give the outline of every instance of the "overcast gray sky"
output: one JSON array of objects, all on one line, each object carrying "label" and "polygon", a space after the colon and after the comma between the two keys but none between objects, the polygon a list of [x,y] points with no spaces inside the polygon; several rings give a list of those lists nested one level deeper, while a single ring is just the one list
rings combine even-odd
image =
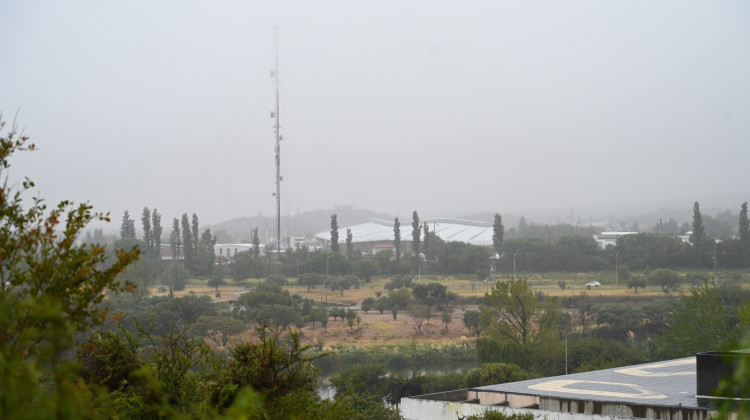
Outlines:
[{"label": "overcast gray sky", "polygon": [[274,51],[273,25],[279,25],[282,134],[282,214],[346,205],[407,216],[415,209],[424,217],[450,216],[475,211],[505,212],[667,200],[689,203],[750,192],[750,1],[516,1],[159,1],[5,1],[0,1],[0,110],[5,120],[17,119],[40,151],[15,157],[12,172],[36,180],[40,195],[49,201],[87,201],[119,218],[126,208],[139,217],[142,207],[158,208],[165,220],[196,211],[204,224],[247,215],[275,215],[272,111]]}]

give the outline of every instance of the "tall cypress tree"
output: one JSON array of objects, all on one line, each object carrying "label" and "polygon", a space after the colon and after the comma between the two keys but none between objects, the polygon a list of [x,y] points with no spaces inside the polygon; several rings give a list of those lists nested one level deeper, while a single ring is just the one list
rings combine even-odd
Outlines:
[{"label": "tall cypress tree", "polygon": [[353,235],[351,229],[347,227],[346,240],[346,251],[347,259],[351,261],[354,257]]},{"label": "tall cypress tree", "polygon": [[694,205],[693,212],[692,233],[690,236],[690,240],[693,245],[698,249],[703,247],[707,241],[707,236],[705,233],[705,229],[702,223],[702,215],[701,215],[699,202],[695,202]]},{"label": "tall cypress tree", "polygon": [[199,274],[206,276],[211,276],[213,272],[215,257],[215,252],[214,247],[216,243],[216,238],[211,233],[210,228],[206,228],[200,238],[196,243],[198,243],[198,251],[196,255],[196,267]]},{"label": "tall cypress tree", "polygon": [[161,215],[159,214],[157,209],[154,209],[151,215],[152,217],[152,240],[154,247],[156,251],[157,258],[160,258],[161,240],[162,231],[161,220]]},{"label": "tall cypress tree", "polygon": [[152,252],[153,250],[152,225],[151,227],[151,213],[147,206],[143,208],[141,220],[143,229],[143,240],[148,252]]},{"label": "tall cypress tree", "polygon": [[750,249],[750,222],[748,218],[748,203],[744,202],[741,207],[741,210],[739,216],[739,223],[738,227],[739,233],[739,237],[745,249]]},{"label": "tall cypress tree", "polygon": [[413,211],[412,232],[412,244],[414,255],[418,257],[421,250],[421,236],[422,228],[417,211]]},{"label": "tall cypress tree", "polygon": [[170,235],[170,243],[172,254],[172,261],[174,262],[178,261],[181,257],[181,245],[180,224],[179,219],[175,218],[173,220],[173,227],[172,231]]},{"label": "tall cypress tree", "polygon": [[400,247],[401,243],[400,224],[398,217],[394,218],[394,241],[393,241],[395,249],[395,254],[396,262],[400,264],[401,258]]},{"label": "tall cypress tree", "polygon": [[500,214],[495,214],[493,228],[493,236],[492,236],[494,252],[499,256],[500,255],[503,242],[504,234],[504,227],[502,222],[502,218]]},{"label": "tall cypress tree", "polygon": [[332,214],[330,225],[331,229],[330,233],[331,241],[330,248],[332,252],[339,252],[339,237],[338,233],[337,214]]},{"label": "tall cypress tree", "polygon": [[193,253],[195,261],[195,265],[197,268],[197,258],[199,246],[199,220],[197,215],[193,212],[192,217],[191,229],[193,244]]},{"label": "tall cypress tree", "polygon": [[136,234],[134,220],[130,218],[129,212],[126,210],[123,215],[122,219],[121,228],[121,238],[135,238]]},{"label": "tall cypress tree", "polygon": [[252,255],[254,259],[259,259],[260,255],[260,244],[258,232],[258,228],[256,227],[252,229]]},{"label": "tall cypress tree", "polygon": [[429,259],[430,247],[431,246],[429,234],[430,234],[429,227],[427,222],[424,222],[423,228],[424,236],[422,247],[424,254],[427,259]]},{"label": "tall cypress tree", "polygon": [[183,213],[181,220],[182,240],[182,247],[184,259],[184,267],[191,272],[194,272],[195,267],[194,250],[195,249],[192,236],[191,228],[187,213]]}]

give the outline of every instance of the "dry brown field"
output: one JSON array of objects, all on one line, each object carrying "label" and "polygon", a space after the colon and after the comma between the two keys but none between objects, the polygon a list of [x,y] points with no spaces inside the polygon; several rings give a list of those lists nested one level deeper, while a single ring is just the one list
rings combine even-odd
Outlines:
[{"label": "dry brown field", "polygon": [[[453,305],[452,320],[447,329],[441,321],[441,313],[437,311],[433,313],[429,324],[424,323],[419,335],[412,319],[406,311],[401,311],[394,321],[389,309],[382,314],[373,309],[366,313],[359,309],[360,323],[350,328],[345,321],[329,319],[326,330],[319,323],[313,328],[310,324],[301,330],[304,342],[328,348],[340,345],[347,345],[368,347],[385,345],[396,346],[416,341],[433,344],[473,341],[473,337],[463,324],[463,311],[477,308],[477,304]],[[595,273],[550,273],[524,276],[533,288],[550,296],[569,297],[585,294],[593,298],[627,299],[631,301],[642,301],[663,296],[659,289],[651,286],[636,292],[622,284],[614,285],[614,278]],[[289,279],[289,285],[285,287],[291,293],[317,301],[354,306],[359,306],[364,298],[370,297],[387,296],[389,291],[383,287],[390,280],[386,277],[375,277],[371,283],[362,283],[358,289],[345,290],[343,294],[318,287],[309,291],[303,286],[296,285],[296,278]],[[448,290],[462,297],[482,297],[492,287],[492,283],[451,276],[422,275],[415,283],[438,282],[447,286]],[[178,297],[189,293],[209,296],[217,302],[228,302],[234,293],[247,290],[230,284],[220,288],[221,297],[215,297],[215,289],[206,286],[205,281],[191,280],[185,290],[177,292]],[[591,281],[601,281],[602,287],[587,289],[584,284]],[[563,280],[567,283],[564,292],[558,285],[558,280]],[[507,281],[508,277],[497,277],[497,281]],[[257,284],[259,280],[251,280],[248,284]],[[154,289],[154,295],[164,295],[159,292]]]}]

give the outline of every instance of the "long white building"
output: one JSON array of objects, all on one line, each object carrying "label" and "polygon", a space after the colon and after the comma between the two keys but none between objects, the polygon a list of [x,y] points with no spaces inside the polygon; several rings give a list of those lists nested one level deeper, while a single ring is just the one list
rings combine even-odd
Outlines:
[{"label": "long white building", "polygon": [[[425,219],[421,221],[422,224],[427,223],[431,232],[435,233],[438,237],[447,242],[461,242],[483,246],[492,246],[493,226],[485,222],[443,218],[445,219]],[[339,227],[339,244],[345,243],[347,229],[351,229],[353,242],[360,251],[368,253],[373,252],[373,246],[392,243],[394,239],[394,222],[378,219],[371,219],[371,221],[356,225]],[[402,250],[407,253],[411,248],[412,236],[411,219],[400,220],[400,231]],[[329,230],[315,235],[316,239],[322,242],[324,247],[330,244],[331,236]]]}]

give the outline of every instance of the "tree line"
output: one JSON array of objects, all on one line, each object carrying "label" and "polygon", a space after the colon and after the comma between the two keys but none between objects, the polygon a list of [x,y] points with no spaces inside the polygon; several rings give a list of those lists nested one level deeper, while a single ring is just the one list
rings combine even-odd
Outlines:
[{"label": "tree line", "polygon": [[[79,242],[87,226],[96,221],[109,221],[108,214],[95,212],[89,204],[76,205],[65,200],[50,209],[40,198],[24,201],[24,195],[35,185],[28,179],[15,188],[6,181],[0,184],[0,412],[4,418],[259,418],[301,418],[313,413],[320,419],[398,419],[398,413],[375,400],[349,392],[332,401],[321,401],[316,395],[317,372],[313,361],[323,355],[300,342],[299,333],[282,334],[280,327],[257,323],[255,339],[236,342],[224,353],[216,353],[205,340],[190,331],[205,331],[221,343],[224,337],[210,317],[215,309],[208,298],[168,296],[130,300],[130,293],[139,288],[134,282],[143,273],[120,274],[132,269],[142,252],[139,246],[117,249],[109,255],[105,245],[95,242]],[[0,138],[0,174],[7,174],[12,153],[35,149],[14,127]],[[134,240],[134,225],[129,217],[123,217],[123,240]],[[191,245],[183,227],[181,247]],[[189,235],[197,239],[197,217]]]}]

